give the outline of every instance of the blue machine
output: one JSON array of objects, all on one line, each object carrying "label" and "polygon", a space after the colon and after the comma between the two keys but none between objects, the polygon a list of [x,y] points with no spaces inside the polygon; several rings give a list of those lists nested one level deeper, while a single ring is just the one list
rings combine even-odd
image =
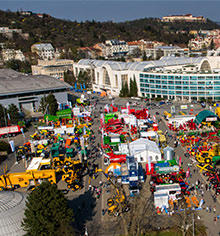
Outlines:
[{"label": "blue machine", "polygon": [[130,192],[130,196],[134,196],[139,194],[139,183],[138,166],[138,162],[136,161],[135,160],[133,156],[127,156],[126,159],[128,170],[129,187]]}]

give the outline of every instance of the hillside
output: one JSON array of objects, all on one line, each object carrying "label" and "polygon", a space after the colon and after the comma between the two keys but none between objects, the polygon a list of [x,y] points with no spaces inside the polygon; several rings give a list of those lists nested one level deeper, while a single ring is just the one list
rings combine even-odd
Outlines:
[{"label": "hillside", "polygon": [[[159,19],[153,18],[147,18],[131,21],[117,23],[109,22],[98,22],[92,21],[80,22],[57,19],[46,15],[42,19],[35,15],[28,16],[24,16],[17,12],[10,12],[0,11],[0,27],[4,26],[8,26],[11,28],[17,28],[22,29],[24,33],[29,33],[29,40],[24,40],[20,35],[14,34],[14,39],[8,40],[0,34],[0,43],[5,41],[10,44],[14,43],[14,48],[19,48],[26,52],[30,51],[30,47],[33,43],[40,42],[51,42],[56,47],[74,48],[81,46],[89,46],[99,42],[103,42],[107,39],[123,39],[129,41],[141,39],[162,41],[168,44],[187,44],[189,39],[187,32],[193,29],[197,30],[202,29],[210,29],[219,28],[219,25],[209,20],[205,23],[162,23]],[[178,31],[182,31],[183,29],[187,33],[175,33]]]}]

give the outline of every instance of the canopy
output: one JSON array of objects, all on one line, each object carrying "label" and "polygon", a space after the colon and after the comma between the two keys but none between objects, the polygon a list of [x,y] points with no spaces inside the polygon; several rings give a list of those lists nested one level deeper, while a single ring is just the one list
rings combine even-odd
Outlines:
[{"label": "canopy", "polygon": [[[202,122],[205,121],[213,121],[217,120],[217,118],[218,116],[209,110],[204,110],[200,112],[196,117],[194,122],[198,125]],[[210,120],[206,120],[207,118],[211,118]]]}]

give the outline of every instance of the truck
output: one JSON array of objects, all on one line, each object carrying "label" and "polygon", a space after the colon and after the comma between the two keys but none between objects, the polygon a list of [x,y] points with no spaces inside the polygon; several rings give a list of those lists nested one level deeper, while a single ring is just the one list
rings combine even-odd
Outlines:
[{"label": "truck", "polygon": [[20,126],[16,125],[12,126],[2,127],[0,129],[0,138],[2,137],[4,138],[8,136],[10,136],[8,137],[14,136],[20,133],[21,133],[21,131]]}]

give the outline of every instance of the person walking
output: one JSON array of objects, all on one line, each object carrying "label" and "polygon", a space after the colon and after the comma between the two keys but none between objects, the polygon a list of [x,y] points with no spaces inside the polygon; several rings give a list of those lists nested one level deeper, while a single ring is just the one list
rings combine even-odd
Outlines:
[{"label": "person walking", "polygon": [[216,206],[214,206],[213,208],[213,212],[215,215],[216,211]]},{"label": "person walking", "polygon": [[212,208],[213,207],[209,206],[209,212],[212,213]]},{"label": "person walking", "polygon": [[209,212],[209,207],[207,205],[206,210],[206,212]]},{"label": "person walking", "polygon": [[205,186],[206,192],[208,189],[208,184],[206,184]]}]

